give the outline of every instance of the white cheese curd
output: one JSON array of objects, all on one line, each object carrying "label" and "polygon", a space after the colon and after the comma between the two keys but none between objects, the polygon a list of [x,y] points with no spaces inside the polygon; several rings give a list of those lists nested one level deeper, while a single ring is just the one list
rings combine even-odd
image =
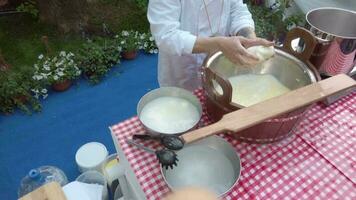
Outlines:
[{"label": "white cheese curd", "polygon": [[260,59],[259,60],[260,63],[265,61],[274,56],[275,55],[275,51],[273,46],[266,47],[264,46],[252,46],[247,49],[247,51],[251,53]]},{"label": "white cheese curd", "polygon": [[[283,94],[291,90],[285,86],[280,82],[273,76],[268,74],[259,75],[251,74],[247,74],[243,75],[239,75],[228,78],[233,88],[232,102],[239,104],[246,107],[263,101]],[[220,93],[222,93],[222,90],[220,86],[214,88]]]},{"label": "white cheese curd", "polygon": [[188,130],[192,128],[200,119],[200,115],[198,109],[190,102],[182,98],[176,97],[160,97],[146,104],[142,110],[140,114],[140,119],[144,125],[155,131],[168,134],[173,134],[183,132]]}]

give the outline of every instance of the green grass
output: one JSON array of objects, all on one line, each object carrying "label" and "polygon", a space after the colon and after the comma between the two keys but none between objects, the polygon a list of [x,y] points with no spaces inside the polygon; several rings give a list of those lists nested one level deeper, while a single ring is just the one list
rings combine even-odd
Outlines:
[{"label": "green grass", "polygon": [[83,40],[74,35],[62,35],[58,33],[54,27],[40,23],[32,18],[28,15],[22,15],[0,16],[0,49],[7,62],[11,65],[12,69],[16,71],[24,67],[32,66],[37,59],[37,56],[42,53],[47,53],[44,45],[41,41],[41,36],[48,36],[50,48],[54,51],[67,50],[74,51],[81,47]]},{"label": "green grass", "polygon": [[149,31],[149,22],[148,22],[145,9],[137,6],[133,1],[123,0],[105,0],[104,2],[100,2],[91,4],[89,11],[90,18],[89,19],[89,25],[94,27],[101,28],[102,24],[104,23],[108,26],[111,31],[116,32],[120,32],[123,30],[136,30],[141,32],[145,32]]},{"label": "green grass", "polygon": [[[78,34],[62,34],[57,31],[56,27],[41,23],[37,20],[33,19],[29,14],[15,14],[17,15],[0,16],[0,49],[6,60],[12,67],[15,72],[27,68],[32,67],[36,61],[39,54],[47,52],[44,45],[41,41],[41,36],[48,36],[50,47],[54,53],[62,50],[76,52],[84,41]],[[103,22],[107,25],[112,32],[117,33],[123,30],[129,30],[131,29],[146,33],[149,29],[149,23],[148,23],[145,10],[136,6],[136,4],[126,0],[117,0],[105,2],[100,1],[97,3],[91,4],[91,7],[88,11],[89,16],[88,29],[90,29],[95,37],[95,34],[102,35],[101,31]]]}]

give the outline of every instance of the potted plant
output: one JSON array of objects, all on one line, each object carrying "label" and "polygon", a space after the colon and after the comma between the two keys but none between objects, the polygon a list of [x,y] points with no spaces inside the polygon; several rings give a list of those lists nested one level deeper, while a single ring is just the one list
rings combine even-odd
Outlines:
[{"label": "potted plant", "polygon": [[99,38],[94,39],[96,40],[91,40],[84,44],[83,48],[79,52],[78,59],[78,63],[85,76],[89,79],[90,83],[95,84],[99,83],[102,77],[116,64],[120,64],[120,52],[116,45],[114,40],[110,40]]},{"label": "potted plant", "polygon": [[139,49],[145,50],[144,51],[145,53],[152,54],[157,54],[158,52],[158,48],[155,43],[153,36],[149,33],[141,33],[139,39]]},{"label": "potted plant", "polygon": [[137,51],[139,48],[139,33],[136,31],[131,31],[133,30],[129,31],[122,31],[121,36],[116,36],[117,39],[119,39],[119,49],[122,50],[122,58],[129,60],[135,59],[137,55]]},{"label": "potted plant", "polygon": [[31,107],[35,111],[40,111],[42,106],[38,103],[40,102],[32,96],[30,90],[31,83],[30,79],[23,74],[18,72],[10,72],[6,73],[2,72],[0,74],[0,83],[1,81],[0,90],[0,111],[6,114],[11,114],[17,107],[29,115],[31,112]]},{"label": "potted plant", "polygon": [[33,78],[39,81],[47,81],[48,85],[51,85],[53,90],[58,91],[64,91],[68,89],[71,85],[73,80],[80,76],[81,72],[74,60],[74,54],[70,52],[61,51],[58,55],[52,58],[48,57],[46,58],[41,54],[38,58],[38,63],[34,65],[35,71]]}]

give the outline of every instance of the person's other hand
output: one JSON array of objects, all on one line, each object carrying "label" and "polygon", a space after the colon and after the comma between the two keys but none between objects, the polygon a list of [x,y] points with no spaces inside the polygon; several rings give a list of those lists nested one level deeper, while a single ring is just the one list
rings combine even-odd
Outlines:
[{"label": "person's other hand", "polygon": [[238,36],[235,36],[231,37],[221,37],[217,38],[218,40],[219,50],[223,52],[223,53],[229,60],[235,64],[245,66],[255,65],[258,63],[259,59],[254,55],[247,51],[247,48],[254,46],[260,45],[265,46],[272,46],[274,43],[264,39],[260,38],[249,39],[244,37]]}]

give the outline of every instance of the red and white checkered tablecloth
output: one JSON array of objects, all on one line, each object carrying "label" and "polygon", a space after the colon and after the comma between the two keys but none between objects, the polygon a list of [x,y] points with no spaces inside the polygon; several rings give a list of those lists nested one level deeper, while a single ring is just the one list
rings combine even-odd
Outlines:
[{"label": "red and white checkered tablecloth", "polygon": [[[248,144],[237,141],[228,135],[221,135],[235,147],[241,158],[242,166],[241,176],[237,184],[223,199],[338,199],[356,199],[356,91],[327,107],[322,104],[318,104],[311,108],[297,127],[294,135],[280,142],[271,144]],[[156,156],[125,144],[125,139],[130,138],[134,134],[144,134],[145,131],[136,116],[127,120],[112,126],[112,133],[118,141],[133,170],[148,200],[161,199],[169,190],[162,177]],[[157,141],[145,141],[144,144],[153,148],[160,148]],[[205,113],[201,121],[205,124],[211,123]],[[202,90],[195,92],[203,103],[204,101]]]}]

